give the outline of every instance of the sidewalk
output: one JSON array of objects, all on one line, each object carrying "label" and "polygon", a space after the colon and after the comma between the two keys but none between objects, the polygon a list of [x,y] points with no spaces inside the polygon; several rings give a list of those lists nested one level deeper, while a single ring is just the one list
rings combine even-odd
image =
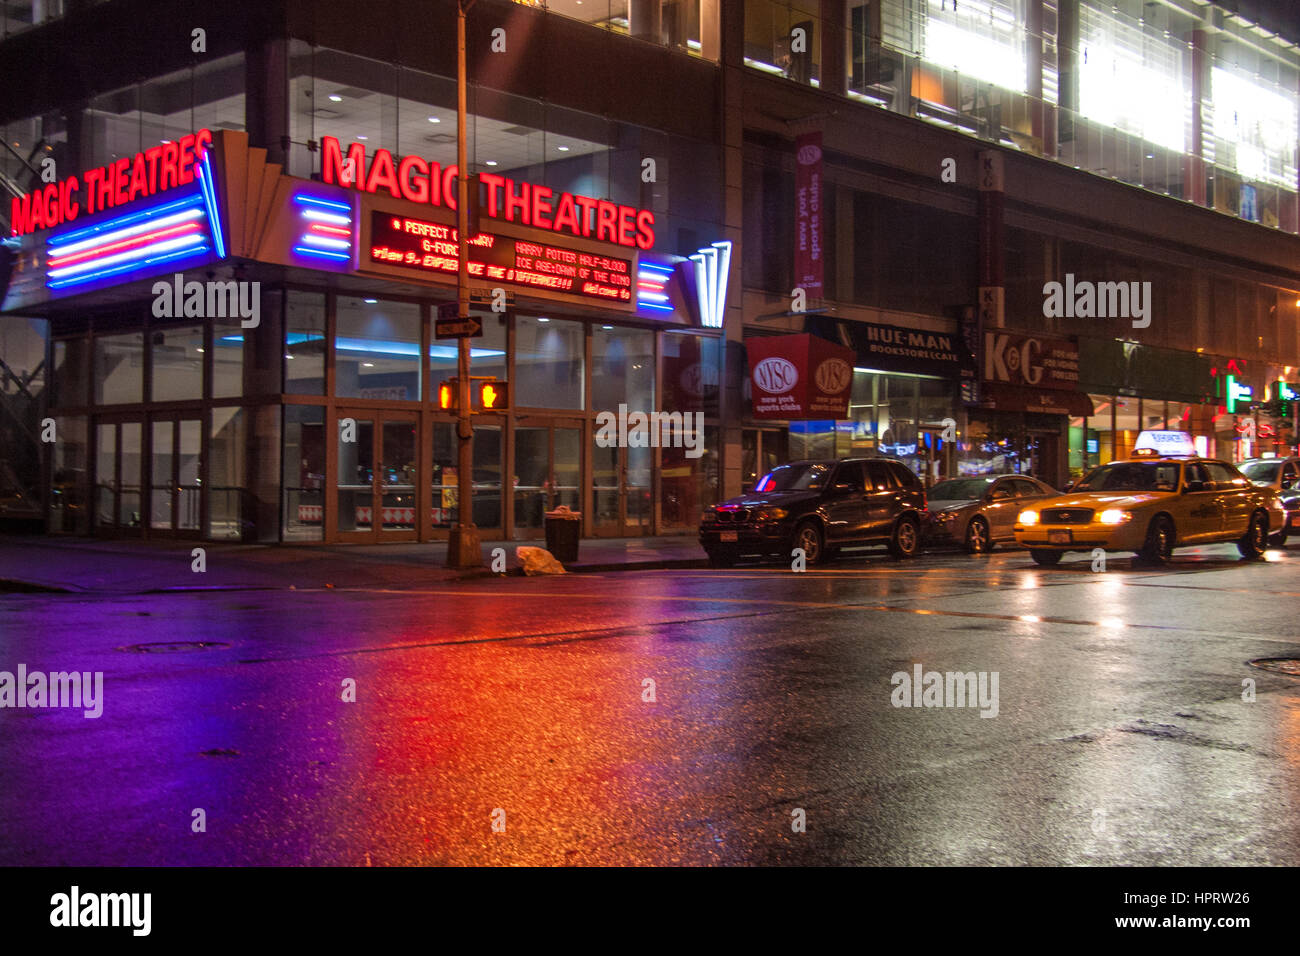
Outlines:
[{"label": "sidewalk", "polygon": [[[249,545],[196,541],[150,542],[81,538],[0,535],[0,593],[26,590],[124,593],[187,590],[323,588],[413,589],[468,578],[489,576],[492,549],[504,548],[508,573],[521,574],[514,550],[521,546],[544,547],[544,541],[483,541],[484,568],[458,571],[445,567],[446,542],[327,546],[293,545]],[[694,535],[581,540],[578,561],[566,569],[579,572],[705,567],[708,563]],[[194,573],[192,550],[204,548],[206,572]]]}]

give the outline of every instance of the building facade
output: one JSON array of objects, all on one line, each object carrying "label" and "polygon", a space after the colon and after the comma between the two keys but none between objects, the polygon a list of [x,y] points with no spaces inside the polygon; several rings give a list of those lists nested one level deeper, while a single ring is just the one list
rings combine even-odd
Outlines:
[{"label": "building facade", "polygon": [[[694,532],[701,508],[747,489],[773,464],[801,457],[859,454],[898,457],[931,480],[963,474],[1029,472],[1056,484],[1129,450],[1143,428],[1190,430],[1209,454],[1240,458],[1295,449],[1294,402],[1278,401],[1300,377],[1300,283],[1296,156],[1300,61],[1292,25],[1200,3],[1117,4],[1075,0],[801,0],[797,3],[640,0],[523,4],[481,0],[469,16],[469,158],[478,198],[471,372],[504,384],[509,403],[474,414],[473,520],[485,537],[539,537],[545,512],[562,504],[581,512],[586,536]],[[229,2],[205,25],[205,4],[6,4],[0,66],[12,93],[0,105],[3,247],[0,359],[5,360],[6,507],[60,533],[304,542],[439,540],[458,517],[455,415],[439,398],[456,369],[455,340],[437,337],[437,320],[455,300],[455,3]],[[747,340],[827,338],[855,355],[845,417],[781,419],[756,414]],[[701,443],[602,441],[601,415],[617,411],[700,416]]]}]

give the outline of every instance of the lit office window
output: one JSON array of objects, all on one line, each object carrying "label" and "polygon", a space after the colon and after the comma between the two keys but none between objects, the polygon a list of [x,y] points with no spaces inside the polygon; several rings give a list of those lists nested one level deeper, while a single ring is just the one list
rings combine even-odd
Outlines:
[{"label": "lit office window", "polygon": [[1079,64],[1080,82],[1080,113],[1103,125],[1137,135],[1142,139],[1180,152],[1184,150],[1191,109],[1190,86],[1183,73],[1183,51],[1175,40],[1117,18],[1107,5],[1104,11],[1088,6],[1080,6],[1081,51]]},{"label": "lit office window", "polygon": [[977,78],[1011,91],[1023,92],[1027,90],[1022,0],[964,0],[960,4],[939,0],[929,0],[922,55],[926,61],[942,68],[951,69],[962,75]]},{"label": "lit office window", "polygon": [[1248,78],[1233,70],[1214,66],[1211,77],[1213,108],[1214,161],[1220,166],[1234,170],[1246,180],[1271,183],[1294,189],[1297,179],[1296,148],[1298,132],[1297,116],[1298,102],[1295,92],[1281,89],[1260,78]]}]

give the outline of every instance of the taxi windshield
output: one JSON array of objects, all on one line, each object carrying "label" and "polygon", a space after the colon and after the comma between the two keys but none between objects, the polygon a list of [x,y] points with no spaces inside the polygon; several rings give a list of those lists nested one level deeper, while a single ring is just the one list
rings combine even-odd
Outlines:
[{"label": "taxi windshield", "polygon": [[1074,491],[1125,491],[1140,492],[1177,490],[1180,464],[1171,462],[1157,463],[1139,463],[1125,462],[1111,464],[1095,469],[1074,486]]},{"label": "taxi windshield", "polygon": [[780,466],[763,477],[755,487],[756,492],[782,492],[804,490],[817,490],[822,488],[830,469],[828,465],[819,463],[801,463]]}]

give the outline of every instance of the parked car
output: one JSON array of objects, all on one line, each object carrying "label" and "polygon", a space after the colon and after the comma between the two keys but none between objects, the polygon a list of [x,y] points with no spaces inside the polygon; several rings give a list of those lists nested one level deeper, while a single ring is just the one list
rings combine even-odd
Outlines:
[{"label": "parked car", "polygon": [[931,487],[927,495],[930,517],[926,529],[928,542],[936,544],[961,544],[969,554],[989,552],[997,543],[1014,542],[1014,527],[1018,513],[1029,505],[1058,494],[1054,488],[1035,478],[1017,475],[994,475],[943,480]]},{"label": "parked car", "polygon": [[910,557],[917,554],[926,517],[926,496],[920,479],[901,462],[889,458],[836,460],[804,460],[778,466],[760,480],[753,491],[706,510],[703,515],[698,537],[713,566],[731,566],[740,556],[777,554],[788,557],[796,547],[803,549],[807,565],[822,563],[843,547],[885,544],[896,558]]},{"label": "parked car", "polygon": [[1244,461],[1238,466],[1243,475],[1256,486],[1270,488],[1279,493],[1286,513],[1286,524],[1280,529],[1275,529],[1269,543],[1275,547],[1284,547],[1289,534],[1300,536],[1300,458],[1292,456],[1279,458],[1260,458]]},{"label": "parked car", "polygon": [[1040,565],[1055,565],[1067,551],[1133,551],[1149,563],[1164,564],[1177,546],[1235,541],[1242,556],[1257,559],[1266,549],[1270,529],[1281,527],[1286,515],[1276,491],[1252,485],[1231,463],[1210,459],[1154,456],[1113,462],[1089,471],[1067,494],[1044,500],[1020,512],[1014,529],[1017,542],[1030,550],[1031,558]]}]

